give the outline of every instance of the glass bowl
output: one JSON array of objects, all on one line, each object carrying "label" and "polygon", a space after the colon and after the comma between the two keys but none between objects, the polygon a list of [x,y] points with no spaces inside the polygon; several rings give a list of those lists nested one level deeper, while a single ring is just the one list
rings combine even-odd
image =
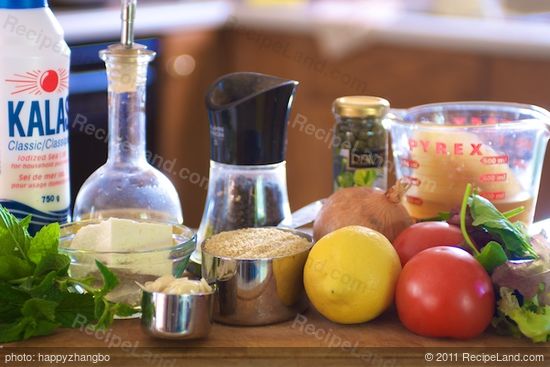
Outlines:
[{"label": "glass bowl", "polygon": [[[62,226],[59,252],[70,257],[71,261],[69,272],[72,277],[79,278],[93,277],[101,281],[101,276],[94,261],[99,260],[116,274],[119,280],[119,284],[107,297],[110,301],[126,303],[135,307],[139,307],[141,302],[141,291],[135,282],[143,283],[157,279],[161,276],[171,274],[175,277],[181,277],[186,269],[190,257],[196,246],[196,235],[194,231],[182,225],[172,225],[172,229],[174,245],[169,247],[126,251],[100,251],[76,249],[70,247],[72,241],[79,229],[92,224],[98,224],[101,220],[85,220]],[[154,223],[158,222],[142,220],[136,220],[137,222]]]}]

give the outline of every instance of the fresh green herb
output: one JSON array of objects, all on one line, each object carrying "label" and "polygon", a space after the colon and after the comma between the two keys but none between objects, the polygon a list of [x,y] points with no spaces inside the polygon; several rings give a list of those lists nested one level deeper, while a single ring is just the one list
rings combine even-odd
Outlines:
[{"label": "fresh green herb", "polygon": [[[60,327],[73,327],[77,316],[98,328],[104,328],[110,325],[115,316],[128,316],[136,312],[130,306],[109,302],[105,296],[118,285],[118,278],[103,263],[95,262],[103,278],[103,287],[94,288],[95,279],[73,279],[68,273],[70,262],[69,257],[58,253],[60,226],[54,223],[44,227],[32,238],[27,230],[31,217],[19,221],[4,208],[0,206],[0,342],[11,342],[50,334]],[[74,290],[78,288],[84,289],[87,293],[79,293]]]}]

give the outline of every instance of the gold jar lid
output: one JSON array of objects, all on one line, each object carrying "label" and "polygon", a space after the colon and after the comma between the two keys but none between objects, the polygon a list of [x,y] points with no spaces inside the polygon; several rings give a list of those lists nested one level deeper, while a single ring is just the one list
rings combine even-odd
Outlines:
[{"label": "gold jar lid", "polygon": [[335,100],[333,104],[333,111],[335,114],[343,117],[352,118],[379,117],[382,117],[388,113],[390,108],[390,103],[385,99],[379,97],[369,96],[344,96],[346,97],[341,97]]}]

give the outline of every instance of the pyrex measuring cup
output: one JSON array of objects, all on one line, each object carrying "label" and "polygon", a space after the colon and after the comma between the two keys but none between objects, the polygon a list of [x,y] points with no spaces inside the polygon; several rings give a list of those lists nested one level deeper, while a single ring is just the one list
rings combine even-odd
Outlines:
[{"label": "pyrex measuring cup", "polygon": [[417,219],[429,218],[459,206],[467,183],[472,183],[479,191],[481,195],[492,201],[499,210],[506,211],[524,205],[525,211],[515,218],[528,224],[532,223],[538,192],[546,145],[549,135],[547,127],[550,120],[550,112],[536,106],[508,103],[480,102],[458,102],[418,106],[402,112],[391,123],[392,145],[397,178],[407,178],[412,185],[406,196],[405,204],[410,214]]}]

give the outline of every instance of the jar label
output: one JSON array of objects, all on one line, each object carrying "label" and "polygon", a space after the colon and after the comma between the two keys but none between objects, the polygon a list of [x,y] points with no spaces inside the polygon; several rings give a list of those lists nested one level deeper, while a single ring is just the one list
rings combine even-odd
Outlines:
[{"label": "jar label", "polygon": [[385,150],[363,152],[359,153],[351,150],[349,152],[349,158],[348,162],[349,168],[381,168],[385,166]]}]

